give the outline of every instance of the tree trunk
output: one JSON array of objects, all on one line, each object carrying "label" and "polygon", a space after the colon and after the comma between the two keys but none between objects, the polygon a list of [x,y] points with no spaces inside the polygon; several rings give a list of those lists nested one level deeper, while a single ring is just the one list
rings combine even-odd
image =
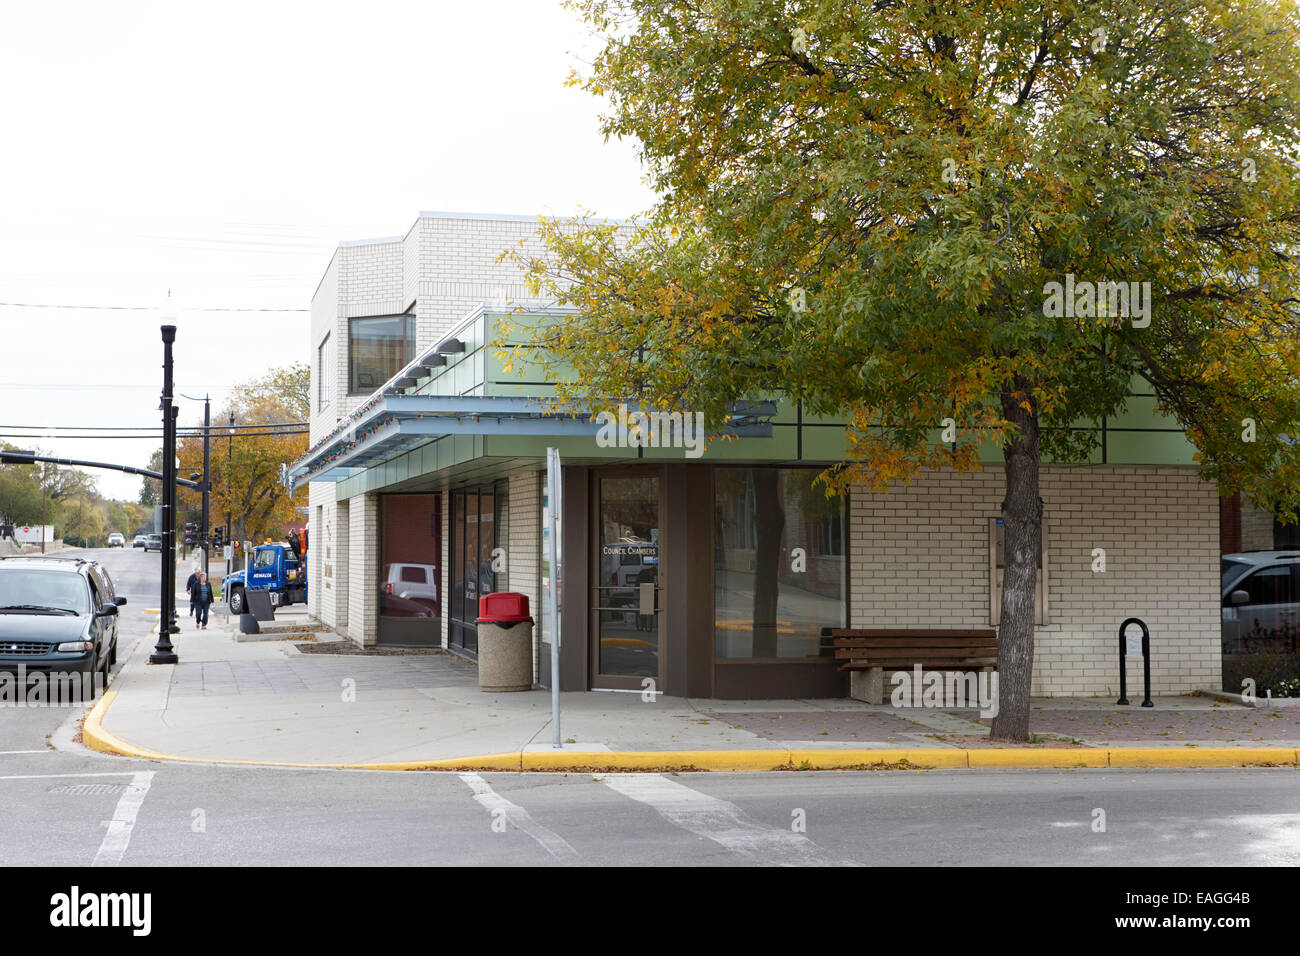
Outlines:
[{"label": "tree trunk", "polygon": [[1018,380],[1004,388],[1002,395],[1003,415],[1020,429],[1016,437],[1005,445],[1005,496],[1001,508],[1005,547],[1005,561],[998,632],[998,711],[992,720],[991,739],[1005,741],[1027,741],[1029,737],[1029,704],[1034,653],[1035,597],[1041,550],[1042,504],[1039,479],[1040,441],[1037,408],[1025,382]]}]

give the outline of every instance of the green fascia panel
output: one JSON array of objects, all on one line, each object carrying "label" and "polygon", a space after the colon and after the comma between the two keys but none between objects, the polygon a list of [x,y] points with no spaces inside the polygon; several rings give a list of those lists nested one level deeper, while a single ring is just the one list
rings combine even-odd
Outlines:
[{"label": "green fascia panel", "polygon": [[802,432],[802,459],[806,461],[835,462],[843,460],[848,452],[844,426],[825,427],[803,427]]},{"label": "green fascia panel", "polygon": [[1180,432],[1151,432],[1147,433],[1127,432],[1109,432],[1107,444],[1107,463],[1114,465],[1130,464],[1137,465],[1197,465],[1193,458],[1197,448]]},{"label": "green fascia panel", "polygon": [[607,460],[611,462],[636,458],[635,449],[612,448],[602,448],[595,443],[594,436],[567,436],[563,437],[549,436],[495,435],[487,437],[488,454],[493,457],[537,458],[544,461],[548,447],[555,447],[559,449],[562,460]]},{"label": "green fascia panel", "polygon": [[837,425],[842,427],[847,424],[845,417],[840,415],[814,414],[805,409],[803,415],[802,422],[806,425],[812,424],[821,425]]},{"label": "green fascia panel", "polygon": [[1153,428],[1178,429],[1177,420],[1156,413],[1155,408],[1156,401],[1155,397],[1135,396],[1127,398],[1126,409],[1118,414],[1107,419],[1107,427]]}]

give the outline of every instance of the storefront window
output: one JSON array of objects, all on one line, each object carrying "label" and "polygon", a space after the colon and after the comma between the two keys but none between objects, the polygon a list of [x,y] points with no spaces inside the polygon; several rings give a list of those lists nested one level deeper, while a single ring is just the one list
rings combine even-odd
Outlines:
[{"label": "storefront window", "polygon": [[381,496],[381,554],[379,593],[380,641],[386,643],[418,644],[428,646],[441,643],[441,596],[439,592],[441,555],[441,497],[435,494],[396,494]]},{"label": "storefront window", "polygon": [[509,573],[508,536],[508,496],[506,483],[501,483],[495,487],[461,490],[452,493],[451,553],[451,580],[449,604],[449,643],[469,653],[477,653],[477,624],[480,598],[485,594],[508,590]]},{"label": "storefront window", "polygon": [[821,656],[820,628],[845,624],[846,571],[842,498],[828,498],[813,482],[818,472],[812,469],[720,468],[715,471],[715,653],[717,658],[738,659],[807,658]]}]

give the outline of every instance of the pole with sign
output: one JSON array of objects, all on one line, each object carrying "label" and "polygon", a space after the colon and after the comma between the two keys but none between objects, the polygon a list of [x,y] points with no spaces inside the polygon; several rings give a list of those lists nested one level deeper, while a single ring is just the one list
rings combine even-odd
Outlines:
[{"label": "pole with sign", "polygon": [[553,722],[553,746],[558,749],[562,747],[560,724],[560,665],[559,658],[561,639],[560,623],[561,577],[562,550],[559,537],[561,506],[560,478],[561,474],[559,451],[555,448],[547,448],[547,503],[546,516],[547,542],[547,559],[550,571],[548,576],[549,604],[547,610],[552,643],[550,655]]}]

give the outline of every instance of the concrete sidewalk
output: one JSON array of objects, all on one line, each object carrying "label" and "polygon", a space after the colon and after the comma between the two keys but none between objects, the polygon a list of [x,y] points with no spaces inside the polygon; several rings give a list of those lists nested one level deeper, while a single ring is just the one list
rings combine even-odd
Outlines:
[{"label": "concrete sidewalk", "polygon": [[[851,700],[720,701],[662,697],[647,703],[639,693],[566,693],[561,696],[562,748],[553,747],[549,691],[490,694],[478,690],[476,665],[444,653],[373,656],[302,653],[293,639],[236,642],[233,627],[215,613],[207,631],[196,631],[185,617],[175,641],[181,664],[147,665],[153,639],[140,639],[104,697],[84,721],[83,740],[94,749],[162,759],[404,769],[466,767],[497,769],[660,767],[703,769],[804,769],[882,765],[952,767],[1003,766],[1210,766],[1296,763],[1300,744],[1300,710],[1255,709],[1199,697],[1157,699],[1155,708],[1117,707],[1110,701],[1054,698],[1034,700],[1034,744],[1017,748],[990,745],[986,724],[975,711],[874,706]],[[299,609],[278,614],[278,621],[307,620]]]}]

